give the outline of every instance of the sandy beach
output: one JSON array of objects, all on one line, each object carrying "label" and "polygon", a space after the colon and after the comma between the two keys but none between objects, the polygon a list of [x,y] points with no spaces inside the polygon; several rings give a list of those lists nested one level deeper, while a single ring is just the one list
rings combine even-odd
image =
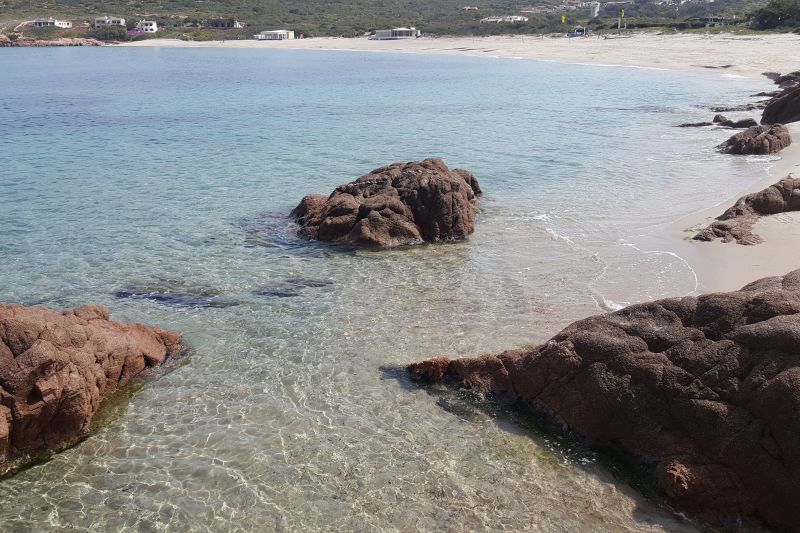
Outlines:
[{"label": "sandy beach", "polygon": [[668,34],[640,33],[625,37],[609,36],[605,38],[568,39],[560,36],[443,37],[439,38],[427,37],[411,40],[380,41],[363,38],[317,38],[277,41],[238,40],[234,41],[184,41],[176,39],[151,39],[124,44],[119,46],[158,46],[327,50],[449,54],[518,58],[675,69],[718,68],[739,75],[756,76],[766,71],[788,72],[798,68],[796,58],[800,56],[800,34],[774,34],[737,36],[730,34]]},{"label": "sandy beach", "polygon": [[[128,46],[202,47],[331,50],[465,55],[682,70],[710,69],[740,76],[759,77],[765,72],[790,72],[800,68],[800,34],[773,34],[738,36],[730,34],[668,34],[640,33],[625,37],[570,39],[558,37],[509,36],[472,38],[464,37],[423,38],[401,41],[372,41],[365,38],[317,38],[274,42],[250,40],[236,41],[192,42],[173,39],[152,39],[121,45]],[[708,200],[709,209],[686,216],[641,238],[637,244],[643,249],[668,251],[682,257],[697,274],[697,293],[734,290],[760,277],[783,274],[800,266],[800,213],[765,217],[754,228],[765,240],[757,246],[744,246],[733,243],[691,241],[691,236],[730,206],[742,195],[763,189],[793,172],[800,174],[800,125],[796,124],[791,129],[795,144],[781,152],[766,178],[754,178],[753,184],[745,190],[727,190]]]},{"label": "sandy beach", "polygon": [[714,205],[702,211],[685,216],[650,235],[644,236],[639,246],[645,249],[662,250],[674,253],[686,260],[696,273],[698,280],[698,293],[734,290],[750,282],[763,277],[781,275],[800,267],[800,212],[786,213],[761,218],[754,227],[754,232],[763,238],[763,243],[751,246],[744,246],[733,242],[724,243],[720,240],[705,242],[690,240],[698,231],[709,224],[741,196],[764,189],[791,174],[800,176],[800,124],[794,122],[789,127],[795,143],[778,154],[780,158],[769,170],[768,176],[757,180],[745,189],[734,191],[721,191],[719,198],[709,199]]}]

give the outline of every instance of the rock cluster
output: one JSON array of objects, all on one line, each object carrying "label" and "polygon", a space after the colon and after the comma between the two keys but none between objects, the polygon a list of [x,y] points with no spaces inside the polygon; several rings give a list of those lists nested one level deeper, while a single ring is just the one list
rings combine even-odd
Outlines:
[{"label": "rock cluster", "polygon": [[616,447],[655,466],[661,488],[670,503],[703,519],[735,527],[737,517],[756,516],[778,528],[800,531],[800,409],[800,269],[781,277],[762,279],[734,292],[661,300],[578,321],[539,347],[467,359],[436,358],[409,366],[411,377],[422,382],[446,381],[481,394],[503,396],[554,418],[590,443]]},{"label": "rock cluster", "polygon": [[739,155],[757,154],[762,155],[776,153],[791,144],[791,137],[787,128],[779,123],[769,126],[762,125],[758,126],[754,126],[734,135],[726,141],[718,146],[719,149],[727,153]]},{"label": "rock cluster", "polygon": [[796,71],[785,75],[779,75],[775,73],[765,73],[765,75],[771,79],[780,87],[781,91],[769,100],[763,111],[761,123],[765,125],[778,124],[785,124],[793,122],[800,121],[800,71]]},{"label": "rock cluster", "polygon": [[725,242],[735,241],[740,244],[751,245],[761,243],[762,239],[752,232],[754,225],[761,216],[800,210],[800,180],[790,176],[761,191],[741,197],[733,206],[728,209],[709,226],[693,237],[695,240],[710,241],[720,238]]},{"label": "rock cluster", "polygon": [[476,178],[466,170],[448,168],[442,160],[432,158],[417,162],[397,163],[377,169],[350,183],[337,187],[330,196],[307,195],[292,212],[304,236],[322,241],[344,243],[372,247],[388,247],[421,242],[450,241],[463,239],[473,232],[476,213],[475,202],[482,193]]},{"label": "rock cluster", "polygon": [[747,118],[735,121],[728,118],[720,114],[718,114],[714,117],[712,122],[683,123],[677,126],[680,127],[686,128],[691,127],[703,127],[716,125],[729,128],[736,129],[747,128],[759,125],[753,118]]},{"label": "rock cluster", "polygon": [[120,387],[124,386],[151,368],[163,364],[167,358],[177,355],[181,349],[179,333],[137,324],[123,324],[110,321],[107,308],[99,305],[83,306],[61,313],[41,307],[29,307],[0,303],[0,467],[18,457],[63,446],[83,437],[88,430],[90,422],[103,400]]}]

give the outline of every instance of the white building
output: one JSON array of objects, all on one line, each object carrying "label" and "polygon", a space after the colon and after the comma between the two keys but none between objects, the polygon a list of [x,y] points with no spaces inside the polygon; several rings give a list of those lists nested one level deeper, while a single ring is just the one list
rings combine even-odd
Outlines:
[{"label": "white building", "polygon": [[396,28],[384,30],[377,30],[374,35],[370,35],[369,39],[374,40],[388,40],[407,39],[416,38],[421,36],[421,32],[414,27],[405,28],[401,27],[402,28]]},{"label": "white building", "polygon": [[108,16],[104,16],[95,18],[93,22],[93,27],[96,28],[112,26],[123,26],[124,28],[126,22],[124,18],[120,17]]},{"label": "white building", "polygon": [[150,21],[142,20],[137,23],[136,30],[141,31],[145,33],[156,33],[158,30],[157,23],[154,21]]},{"label": "white building", "polygon": [[46,19],[37,19],[33,21],[32,25],[37,28],[48,27],[57,27],[63,29],[68,29],[72,28],[72,21],[66,21],[58,20],[52,17]]},{"label": "white building", "polygon": [[528,17],[515,15],[516,16],[493,16],[484,18],[479,21],[483,24],[487,23],[516,22],[528,22],[529,18]]},{"label": "white building", "polygon": [[253,38],[257,40],[288,40],[295,39],[294,31],[286,30],[267,30],[254,35],[253,34]]}]

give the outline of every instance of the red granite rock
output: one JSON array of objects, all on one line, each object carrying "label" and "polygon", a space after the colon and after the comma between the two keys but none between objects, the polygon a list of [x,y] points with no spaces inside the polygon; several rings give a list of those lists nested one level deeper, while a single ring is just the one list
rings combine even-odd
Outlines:
[{"label": "red granite rock", "polygon": [[169,357],[176,356],[181,348],[179,333],[134,323],[126,324],[110,321],[107,308],[100,305],[88,305],[59,313],[50,309],[0,303],[0,466],[15,458],[31,453],[57,448],[81,438],[88,430],[91,419],[105,399],[118,388],[127,384],[148,369],[162,364]]},{"label": "red granite rock", "polygon": [[733,527],[740,517],[756,517],[779,529],[800,531],[800,276],[800,269],[783,276],[759,280],[737,291],[655,301],[575,322],[547,342],[535,348],[465,359],[436,358],[409,366],[411,378],[424,382],[444,381],[486,395],[504,397],[556,420],[591,444],[618,447],[630,455],[654,463],[662,490],[671,505],[708,521]]},{"label": "red granite rock", "polygon": [[350,183],[337,187],[329,197],[318,195],[307,195],[291,213],[300,226],[302,235],[322,241],[344,243],[373,247],[389,247],[420,242],[451,241],[463,239],[473,232],[476,213],[475,202],[482,192],[475,177],[461,168],[451,170],[439,159],[427,159],[419,162],[397,163],[377,169]]}]

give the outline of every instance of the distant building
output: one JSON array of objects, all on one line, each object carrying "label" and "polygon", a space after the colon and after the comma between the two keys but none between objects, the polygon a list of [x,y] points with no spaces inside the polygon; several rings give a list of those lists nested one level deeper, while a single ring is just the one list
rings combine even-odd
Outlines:
[{"label": "distant building", "polygon": [[32,25],[37,28],[50,27],[57,27],[63,29],[68,29],[72,28],[72,22],[60,20],[51,17],[47,19],[37,19],[33,21]]},{"label": "distant building", "polygon": [[107,27],[112,26],[125,26],[126,22],[124,18],[120,17],[110,16],[104,16],[102,17],[98,17],[93,20],[92,26],[95,28]]},{"label": "distant building", "polygon": [[138,22],[135,29],[144,33],[156,33],[158,30],[157,23],[154,21],[149,21],[143,20]]},{"label": "distant building", "polygon": [[377,30],[374,35],[370,35],[369,39],[374,40],[388,40],[407,39],[416,38],[421,36],[421,32],[414,27],[409,27],[407,28],[402,27],[383,30]]},{"label": "distant building", "polygon": [[523,16],[513,15],[515,16],[492,16],[481,19],[480,22],[482,24],[490,23],[515,22],[528,22],[530,18]]},{"label": "distant building", "polygon": [[295,39],[294,31],[286,30],[267,30],[253,35],[253,38],[257,40],[288,40]]},{"label": "distant building", "polygon": [[520,9],[520,13],[545,14],[552,13],[556,12],[556,8],[552,6],[546,5],[539,5],[535,6],[527,6]]},{"label": "distant building", "polygon": [[476,6],[464,6],[462,9],[465,11],[477,11],[479,8]]},{"label": "distant building", "polygon": [[232,18],[228,19],[210,19],[205,22],[205,27],[209,28],[222,29],[237,29],[242,28],[245,26],[237,20]]}]

